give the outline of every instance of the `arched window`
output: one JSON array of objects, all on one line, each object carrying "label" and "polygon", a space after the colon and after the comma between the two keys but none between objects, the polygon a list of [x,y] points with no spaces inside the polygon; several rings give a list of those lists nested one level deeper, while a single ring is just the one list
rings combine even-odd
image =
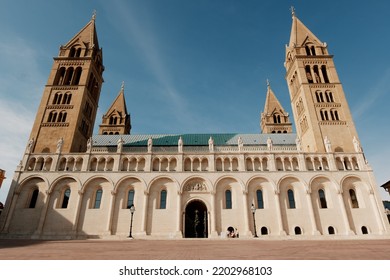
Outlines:
[{"label": "arched window", "polygon": [[267,227],[262,227],[261,230],[261,235],[268,235],[268,231]]},{"label": "arched window", "polygon": [[66,121],[67,113],[64,111],[63,111],[59,113],[58,116],[57,122],[64,122]]},{"label": "arched window", "polygon": [[160,193],[160,209],[166,209],[167,196],[167,192],[166,190],[162,190]]},{"label": "arched window", "polygon": [[72,77],[73,77],[74,69],[75,68],[71,67],[67,69],[64,81],[64,85],[71,85]]},{"label": "arched window", "polygon": [[314,45],[312,45],[310,49],[311,49],[312,56],[313,54],[315,57],[316,54]]},{"label": "arched window", "polygon": [[327,208],[327,204],[324,190],[320,189],[318,192],[320,203],[320,207],[324,209],[325,208]]},{"label": "arched window", "polygon": [[135,191],[131,189],[131,190],[128,191],[127,202],[127,207],[128,209],[132,206],[130,205],[134,205],[134,197]]},{"label": "arched window", "polygon": [[54,83],[54,85],[62,85],[63,83],[64,78],[66,70],[65,71],[65,67],[61,67],[57,73]]},{"label": "arched window", "polygon": [[57,104],[58,96],[57,92],[54,96],[52,104]]},{"label": "arched window", "polygon": [[29,208],[35,208],[39,192],[38,188],[37,190],[36,188],[32,193],[31,200],[30,198]]},{"label": "arched window", "polygon": [[[56,120],[57,113],[55,111],[51,111],[49,114],[47,121],[48,122],[54,122],[55,118]],[[55,113],[55,117],[54,115]]]},{"label": "arched window", "polygon": [[94,206],[92,207],[95,209],[99,209],[100,207],[102,196],[102,189],[98,189],[95,194]]},{"label": "arched window", "polygon": [[324,82],[327,83],[329,83],[329,81],[327,73],[326,67],[327,66],[323,65],[322,64],[321,69],[324,79]]},{"label": "arched window", "polygon": [[331,235],[335,234],[335,231],[333,227],[331,226],[329,226],[328,229],[328,233]]},{"label": "arched window", "polygon": [[231,190],[226,190],[225,193],[225,209],[232,209],[232,197]]},{"label": "arched window", "polygon": [[76,49],[77,48],[73,47],[70,49],[69,56],[70,57],[75,57]]},{"label": "arched window", "polygon": [[257,208],[259,209],[263,209],[264,207],[263,199],[263,195],[262,190],[257,190],[256,192],[257,204]]},{"label": "arched window", "polygon": [[293,190],[289,189],[287,193],[288,195],[288,208],[290,209],[294,209],[296,208],[295,204],[295,200]]},{"label": "arched window", "polygon": [[74,76],[72,81],[72,85],[78,85],[81,77],[82,69],[81,67],[77,67],[75,71]]},{"label": "arched window", "polygon": [[306,65],[305,67],[306,75],[308,82],[309,83],[313,83],[313,78],[311,74],[311,70],[309,65]]},{"label": "arched window", "polygon": [[302,232],[301,228],[297,226],[297,227],[294,228],[295,235],[301,235],[302,233]]},{"label": "arched window", "polygon": [[326,92],[327,96],[327,102],[332,102],[333,103],[334,102],[333,93],[329,91]]},{"label": "arched window", "polygon": [[352,207],[353,208],[359,208],[359,206],[355,191],[352,189],[350,189],[349,191]]},{"label": "arched window", "polygon": [[305,46],[306,53],[309,57],[311,54],[310,49],[308,45]]},{"label": "arched window", "polygon": [[318,66],[316,65],[313,67],[315,78],[316,83],[321,83],[321,79],[319,73]]},{"label": "arched window", "polygon": [[361,228],[362,234],[368,234],[368,230],[366,226],[362,226]]},{"label": "arched window", "polygon": [[328,111],[324,110],[324,114],[325,120],[329,120],[329,118]]},{"label": "arched window", "polygon": [[273,117],[274,123],[281,123],[281,119],[279,114],[274,114]]},{"label": "arched window", "polygon": [[69,201],[71,192],[70,188],[67,188],[64,192],[62,201],[61,208],[67,208],[68,206]]}]

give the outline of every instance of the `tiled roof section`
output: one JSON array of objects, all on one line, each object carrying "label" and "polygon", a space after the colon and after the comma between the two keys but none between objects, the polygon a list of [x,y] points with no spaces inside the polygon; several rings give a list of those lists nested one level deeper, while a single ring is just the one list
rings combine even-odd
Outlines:
[{"label": "tiled roof section", "polygon": [[147,146],[147,142],[150,136],[153,140],[153,146],[177,146],[179,137],[182,137],[184,146],[208,146],[208,143],[210,136],[213,138],[215,146],[233,146],[237,145],[239,136],[241,137],[244,145],[265,145],[269,136],[273,141],[273,145],[294,145],[295,147],[296,134],[245,134],[228,133],[224,134],[167,134],[123,135],[93,135],[93,146],[97,147],[100,146],[116,146],[120,136],[124,141],[124,146]]}]

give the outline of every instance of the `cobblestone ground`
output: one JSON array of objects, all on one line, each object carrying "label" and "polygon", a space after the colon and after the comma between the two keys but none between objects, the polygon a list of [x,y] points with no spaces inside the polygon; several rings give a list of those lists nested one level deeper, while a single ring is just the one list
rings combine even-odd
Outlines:
[{"label": "cobblestone ground", "polygon": [[110,241],[104,240],[77,240],[57,241],[21,240],[11,240],[1,239],[0,244],[0,259],[5,260],[123,260],[131,259],[138,260],[236,260],[318,260],[390,260],[390,239],[384,240],[349,240],[315,241],[285,240],[281,241],[245,240],[234,239],[216,240],[209,239],[205,240],[193,239],[171,240],[143,240],[131,239]]}]

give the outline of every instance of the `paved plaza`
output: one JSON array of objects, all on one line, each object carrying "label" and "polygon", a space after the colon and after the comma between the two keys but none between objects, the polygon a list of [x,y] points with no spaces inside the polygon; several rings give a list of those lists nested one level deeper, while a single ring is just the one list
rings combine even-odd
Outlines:
[{"label": "paved plaza", "polygon": [[130,259],[137,260],[231,260],[239,259],[244,260],[365,260],[390,260],[390,239],[372,240],[335,240],[307,241],[293,240],[227,239],[191,239],[169,240],[128,239],[120,240],[57,240],[53,241],[31,240],[16,240],[0,239],[0,259],[5,260],[122,260]]}]

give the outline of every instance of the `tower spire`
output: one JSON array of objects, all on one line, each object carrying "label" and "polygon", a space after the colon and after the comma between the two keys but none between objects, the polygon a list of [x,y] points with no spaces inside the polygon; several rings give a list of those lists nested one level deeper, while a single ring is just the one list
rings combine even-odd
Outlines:
[{"label": "tower spire", "polygon": [[292,125],[289,119],[289,114],[285,111],[273,92],[271,88],[269,79],[267,79],[267,88],[266,99],[265,103],[264,110],[261,114],[261,119],[260,123],[261,129],[263,133],[292,133]]},{"label": "tower spire", "polygon": [[[356,131],[348,105],[344,93],[342,86],[338,78],[332,55],[328,53],[327,45],[321,42],[312,31],[308,28],[296,17],[294,8],[292,9],[293,15],[292,25],[289,45],[286,47],[285,67],[287,72],[285,77],[288,83],[293,114],[298,136],[301,142],[302,148],[304,152],[330,152],[324,143],[332,143],[333,151],[354,152],[353,139]],[[327,135],[327,141],[324,140]]]},{"label": "tower spire", "polygon": [[130,120],[130,116],[127,111],[127,108],[124,95],[124,80],[121,84],[121,88],[116,98],[105,114],[104,114],[102,119],[102,123],[99,127],[99,134],[119,134],[121,135],[126,134],[130,134],[131,124]]}]

